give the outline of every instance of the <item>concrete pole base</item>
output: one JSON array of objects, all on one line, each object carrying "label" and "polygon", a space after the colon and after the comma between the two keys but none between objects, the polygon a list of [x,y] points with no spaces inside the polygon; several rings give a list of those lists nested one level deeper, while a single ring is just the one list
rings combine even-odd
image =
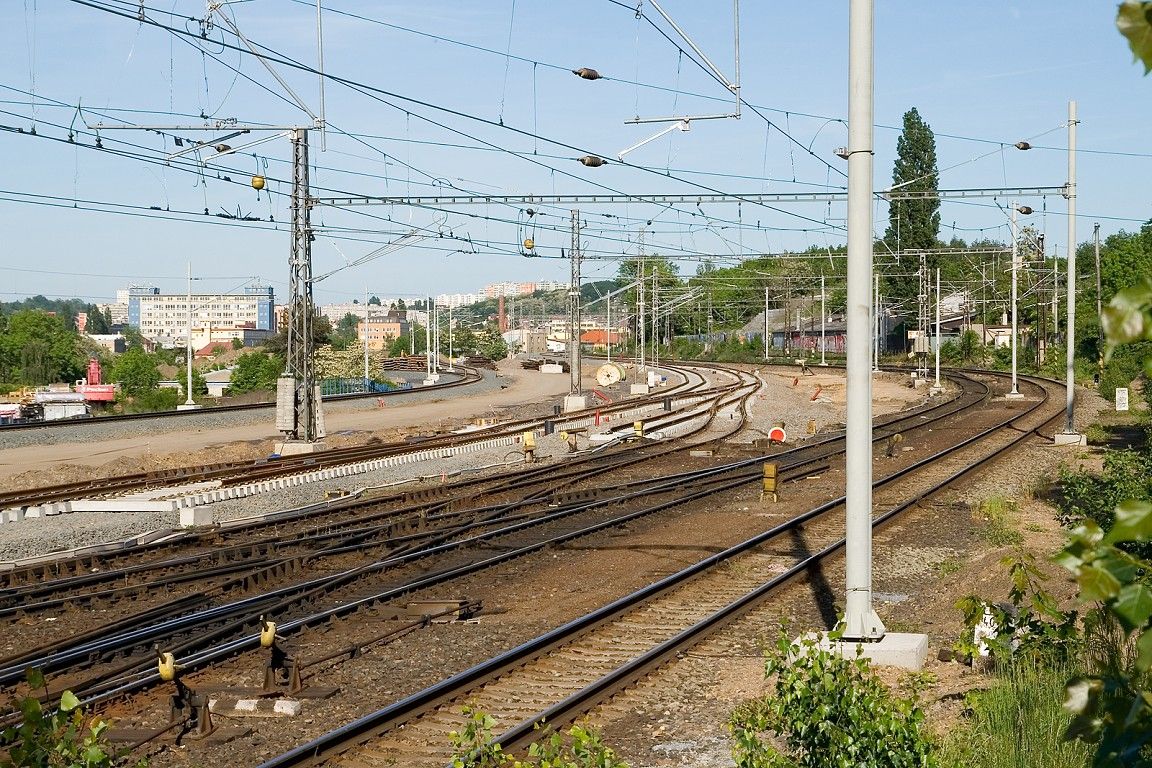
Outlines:
[{"label": "concrete pole base", "polygon": [[1008,400],[1017,400],[1024,399],[1024,395],[1018,392],[1009,392],[1004,395],[1004,398]]},{"label": "concrete pole base", "polygon": [[867,642],[830,639],[827,633],[821,633],[817,641],[817,647],[845,658],[853,659],[859,654],[868,660],[872,665],[893,667],[920,672],[927,658],[928,648],[928,638],[927,634],[888,632],[879,641]]},{"label": "concrete pole base", "polygon": [[1058,446],[1078,446],[1083,447],[1087,446],[1087,440],[1085,435],[1074,433],[1058,432],[1054,434],[1054,444]]},{"label": "concrete pole base", "polygon": [[281,456],[287,456],[309,454],[319,452],[326,450],[326,444],[322,441],[309,442],[298,440],[287,440],[276,444],[274,449],[277,454]]},{"label": "concrete pole base", "polygon": [[930,388],[930,396],[937,396],[943,394],[944,390],[944,387],[939,385],[935,385]]},{"label": "concrete pole base", "polygon": [[195,410],[200,409],[203,407],[199,404],[194,403],[188,404],[189,403],[177,404],[177,411]]},{"label": "concrete pole base", "polygon": [[586,396],[577,394],[571,394],[564,397],[563,405],[563,412],[568,413],[576,411],[585,410],[588,406]]}]

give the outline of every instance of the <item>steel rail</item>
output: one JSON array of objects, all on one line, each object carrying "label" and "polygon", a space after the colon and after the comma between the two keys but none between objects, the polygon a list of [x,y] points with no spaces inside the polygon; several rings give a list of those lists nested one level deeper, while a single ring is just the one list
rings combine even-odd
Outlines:
[{"label": "steel rail", "polygon": [[[413,715],[458,697],[484,681],[506,673],[629,611],[748,550],[796,529],[805,523],[844,504],[844,496],[818,506],[790,520],[637,591],[506,652],[261,764],[259,768],[317,765],[354,745],[410,719]],[[516,726],[495,740],[508,749],[532,739],[535,725],[545,719],[554,724],[569,722],[573,713],[581,713],[690,644],[695,644],[706,631],[722,626],[772,591],[844,546],[842,539],[798,563],[781,576],[672,638],[545,712]],[[1039,409],[1049,399],[1046,391],[1043,399],[1025,410],[957,444],[876,481],[873,486],[884,486],[1007,427]],[[933,487],[876,518],[872,525],[879,525],[1008,450],[1036,432],[1038,427],[1020,433],[1007,445],[969,465]]]}]

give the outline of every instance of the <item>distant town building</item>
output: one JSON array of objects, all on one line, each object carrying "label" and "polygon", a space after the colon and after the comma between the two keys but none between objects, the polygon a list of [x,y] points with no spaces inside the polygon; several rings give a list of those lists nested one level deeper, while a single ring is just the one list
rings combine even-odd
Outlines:
[{"label": "distant town building", "polygon": [[243,331],[264,331],[267,336],[277,329],[273,288],[269,286],[250,286],[240,293],[191,294],[191,317],[189,317],[189,296],[185,293],[163,295],[157,287],[134,285],[117,293],[117,308],[109,310],[114,322],[121,314],[121,306],[128,325],[136,329],[146,338],[153,339],[163,346],[180,346],[187,343],[187,330],[190,322],[194,329],[201,329],[211,339],[244,337]]},{"label": "distant town building", "polygon": [[453,309],[478,303],[485,300],[488,297],[482,293],[457,293],[455,294],[442,294],[435,297],[435,304],[441,307],[451,307]]},{"label": "distant town building", "polygon": [[404,310],[390,309],[395,302],[394,300],[382,299],[380,304],[366,304],[358,302],[352,303],[344,303],[325,305],[319,308],[320,314],[328,318],[333,325],[339,323],[346,315],[350,314],[361,320],[366,317],[373,317],[398,312],[403,316]]},{"label": "distant town building", "polygon": [[387,350],[392,341],[408,333],[409,329],[408,322],[399,318],[395,313],[391,315],[375,317],[371,316],[366,320],[362,320],[357,326],[357,336],[362,345],[366,336],[368,349],[373,350]]},{"label": "distant town building", "polygon": [[120,334],[86,334],[86,337],[105,349],[114,353],[121,353],[125,351],[126,347],[126,340],[124,336]]}]

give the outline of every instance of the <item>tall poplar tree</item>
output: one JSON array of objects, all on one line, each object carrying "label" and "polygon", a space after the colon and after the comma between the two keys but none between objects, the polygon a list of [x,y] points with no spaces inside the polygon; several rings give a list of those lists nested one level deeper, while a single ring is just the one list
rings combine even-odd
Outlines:
[{"label": "tall poplar tree", "polygon": [[[889,207],[889,224],[884,236],[884,242],[893,253],[903,254],[899,265],[883,268],[888,292],[898,298],[907,298],[916,295],[918,288],[916,276],[907,276],[918,268],[920,260],[916,256],[908,257],[910,252],[938,247],[940,221],[940,201],[934,194],[938,188],[938,175],[934,134],[928,124],[923,121],[915,107],[903,115],[903,130],[897,142],[897,158],[893,167],[892,186],[896,194],[912,192],[927,195],[925,199],[892,200]],[[936,257],[928,255],[928,267],[936,267]]]}]

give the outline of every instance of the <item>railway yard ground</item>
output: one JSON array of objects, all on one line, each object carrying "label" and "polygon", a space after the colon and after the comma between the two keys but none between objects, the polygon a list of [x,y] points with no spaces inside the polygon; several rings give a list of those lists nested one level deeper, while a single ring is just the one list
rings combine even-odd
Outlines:
[{"label": "railway yard ground", "polygon": [[[137,587],[128,600],[110,593],[90,602],[66,598],[46,609],[11,613],[0,649],[0,673],[39,645],[156,610],[166,602],[247,599],[305,578],[325,579],[370,562],[398,563],[350,591],[316,594],[270,617],[284,623],[311,610],[369,600],[366,609],[307,624],[283,639],[293,659],[311,660],[305,688],[334,690],[329,696],[301,696],[296,716],[253,717],[229,708],[229,690],[259,688],[265,672],[260,652],[239,650],[188,671],[182,680],[193,689],[219,692],[216,726],[244,733],[233,740],[156,739],[141,749],[153,766],[296,765],[275,760],[288,750],[396,703],[712,557],[820,505],[834,506],[844,487],[842,456],[831,454],[800,460],[783,477],[777,504],[762,499],[756,479],[773,425],[786,424],[789,448],[814,449],[842,429],[845,402],[842,371],[730,366],[708,373],[669,370],[669,385],[689,385],[692,377],[731,387],[702,413],[668,421],[658,402],[623,414],[612,424],[625,431],[635,419],[651,423],[648,449],[690,438],[697,450],[660,453],[629,463],[625,453],[596,455],[583,427],[570,427],[578,453],[558,433],[538,434],[535,465],[524,464],[521,445],[504,443],[210,504],[219,537],[189,540],[186,548],[142,554],[141,563],[233,545],[247,520],[285,509],[324,506],[334,494],[385,505],[446,503],[421,509],[418,520],[373,549],[359,549],[367,533],[344,534],[305,556],[292,555],[290,519],[269,529],[281,537],[261,557],[288,564],[257,577],[220,574],[190,584],[174,580],[157,591]],[[1008,588],[1000,559],[1018,547],[1036,553],[1060,599],[1075,594],[1072,584],[1042,561],[1061,543],[1060,529],[1042,498],[1060,466],[1093,460],[1088,450],[1051,445],[1048,419],[1062,407],[1062,393],[1031,419],[1011,453],[916,502],[918,464],[932,458],[933,484],[972,463],[955,446],[962,437],[1024,420],[1043,400],[1046,385],[1031,383],[1024,401],[1005,401],[1003,380],[975,375],[950,381],[943,398],[909,386],[907,374],[893,372],[874,378],[874,417],[902,439],[877,444],[873,479],[908,472],[876,490],[876,512],[907,504],[908,510],[875,531],[873,584],[878,611],[889,630],[925,632],[930,638],[925,697],[933,727],[947,728],[963,705],[962,692],[982,685],[980,674],[936,658],[962,631],[956,601],[969,593],[999,598]],[[792,632],[826,628],[834,621],[843,587],[842,561],[833,553],[708,635],[589,710],[605,739],[634,768],[731,765],[726,717],[739,702],[767,692],[760,649],[785,621]],[[252,462],[267,456],[276,438],[267,413],[249,412],[228,423],[160,433],[159,427],[107,425],[107,432],[41,446],[0,444],[0,481],[6,489],[42,486],[140,471],[229,461]],[[469,392],[382,407],[371,401],[337,404],[326,411],[330,448],[399,444],[414,437],[447,434],[482,420],[549,419],[569,377],[541,374],[507,361]],[[76,512],[0,525],[0,561],[12,561],[97,542],[170,530],[174,547],[182,546],[175,512]],[[725,584],[760,583],[835,542],[835,525],[813,518],[740,559],[736,555],[717,566]],[[169,723],[168,686],[158,685],[129,696],[91,690],[105,716],[141,733]],[[416,724],[395,745],[333,758],[332,765],[441,764],[441,751],[424,745]],[[600,461],[604,469],[519,497],[507,473],[561,475],[579,462]],[[662,485],[671,477],[690,490],[707,469],[751,466],[752,480],[719,483],[680,499]],[[523,530],[488,535],[496,515],[510,515],[530,498],[542,508],[499,520],[507,523],[540,514],[545,545],[529,543]],[[460,514],[471,485],[485,515],[437,539],[431,521]],[[1019,533],[1006,539],[991,535],[980,505],[994,496],[1010,500],[1008,518],[990,522]],[[338,504],[318,514],[302,531],[342,531]],[[922,427],[941,400],[968,403],[972,409]],[[1092,422],[1104,402],[1082,391],[1077,413],[1081,428]],[[56,686],[87,685],[87,669],[60,665]],[[463,607],[451,622],[422,620],[433,603]],[[453,545],[430,560],[404,559],[436,543]],[[94,669],[133,657],[127,649],[93,661]],[[186,630],[156,644],[178,646],[197,632]],[[575,650],[552,651],[554,665],[573,662]],[[683,589],[709,589],[704,574]],[[558,508],[583,525],[549,517]],[[362,649],[328,659],[334,651],[363,643]],[[397,598],[379,599],[379,589],[396,589]],[[591,504],[611,495],[611,507]]]}]

